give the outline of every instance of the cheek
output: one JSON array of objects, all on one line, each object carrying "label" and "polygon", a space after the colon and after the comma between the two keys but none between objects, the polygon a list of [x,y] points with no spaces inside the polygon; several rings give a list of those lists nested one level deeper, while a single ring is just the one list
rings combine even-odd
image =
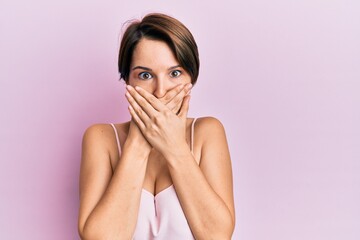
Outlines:
[{"label": "cheek", "polygon": [[145,81],[137,80],[133,78],[130,77],[128,83],[130,85],[133,87],[138,86],[150,93],[152,93],[152,89],[151,85],[149,81]]},{"label": "cheek", "polygon": [[144,81],[142,81],[138,80],[137,76],[133,73],[128,75],[130,76],[129,77],[128,84],[134,87],[137,86],[138,86],[142,87],[144,84],[143,85]]},{"label": "cheek", "polygon": [[186,71],[184,71],[182,75],[182,81],[185,83],[191,83],[191,78],[190,74]]},{"label": "cheek", "polygon": [[191,77],[188,75],[187,75],[183,77],[183,81],[185,84],[190,83],[191,83]]},{"label": "cheek", "polygon": [[133,85],[133,84],[137,82],[136,79],[136,75],[132,72],[129,73],[129,78],[128,82],[132,87]]},{"label": "cheek", "polygon": [[132,86],[133,88],[135,85],[135,81],[130,77],[129,76],[128,83],[128,84]]}]

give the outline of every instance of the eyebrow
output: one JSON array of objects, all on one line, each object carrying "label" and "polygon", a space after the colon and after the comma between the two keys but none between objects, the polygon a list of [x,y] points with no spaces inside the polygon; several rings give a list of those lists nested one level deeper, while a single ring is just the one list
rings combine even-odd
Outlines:
[{"label": "eyebrow", "polygon": [[[137,66],[131,69],[133,70],[138,69],[142,69],[148,71],[153,71],[151,70],[153,69],[142,66]],[[167,69],[170,70],[171,70],[182,66],[178,65],[175,65],[177,66],[173,66],[169,68]]]}]

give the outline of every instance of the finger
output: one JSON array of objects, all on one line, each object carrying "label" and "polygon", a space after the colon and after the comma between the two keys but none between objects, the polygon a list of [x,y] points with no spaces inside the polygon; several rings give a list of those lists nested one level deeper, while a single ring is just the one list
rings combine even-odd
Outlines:
[{"label": "finger", "polygon": [[161,98],[158,99],[160,100],[165,104],[166,104],[170,103],[172,99],[180,93],[184,88],[184,84],[178,84],[177,86],[171,89]]},{"label": "finger", "polygon": [[145,125],[144,124],[138,116],[131,105],[130,106],[129,104],[128,109],[131,115],[133,120],[140,129],[141,131],[146,128],[145,127]]},{"label": "finger", "polygon": [[134,93],[136,97],[135,97],[137,101],[143,108],[149,116],[151,118],[158,114],[156,113],[164,111],[169,110],[162,102],[153,95],[148,92],[140,87],[136,85]]},{"label": "finger", "polygon": [[[179,103],[177,107],[176,105],[175,111],[177,112],[177,116],[179,113],[184,100],[184,96]],[[190,95],[191,91],[189,91],[186,95],[185,93],[185,97],[188,95]]]},{"label": "finger", "polygon": [[[151,120],[153,117],[153,116],[157,115],[158,110],[152,105],[155,100],[158,101],[160,101],[154,97],[154,96],[142,89],[142,91],[140,91],[136,90],[140,88],[141,87],[136,87],[137,89],[136,89],[129,85],[128,85],[125,87],[129,90],[128,91],[133,98],[140,107],[148,116]],[[144,94],[140,92],[146,92],[151,97],[143,97]],[[151,98],[150,100],[146,98]],[[147,125],[145,121],[145,125]],[[136,108],[133,109],[137,110]],[[138,110],[137,113],[139,113]]]},{"label": "finger", "polygon": [[150,121],[150,119],[148,115],[146,113],[131,95],[129,92],[126,92],[126,97],[130,105],[133,112],[135,113],[138,120],[137,120],[137,124],[140,120],[142,122],[138,124],[139,127],[142,126],[147,126]]},{"label": "finger", "polygon": [[181,118],[186,119],[187,117],[188,112],[189,108],[189,104],[191,95],[186,95],[184,99],[179,113],[178,116]]},{"label": "finger", "polygon": [[192,84],[188,84],[184,86],[181,91],[179,91],[167,105],[167,107],[173,111],[175,113],[176,113],[180,110],[183,100],[186,95],[190,94],[190,89],[191,91]]}]

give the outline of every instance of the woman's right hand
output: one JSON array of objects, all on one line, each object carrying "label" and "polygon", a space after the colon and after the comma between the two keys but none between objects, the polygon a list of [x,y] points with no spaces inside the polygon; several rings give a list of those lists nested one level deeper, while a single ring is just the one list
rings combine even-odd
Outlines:
[{"label": "woman's right hand", "polygon": [[[163,103],[176,114],[177,114],[181,107],[184,97],[190,93],[191,88],[186,87],[190,84],[188,84],[184,86],[184,84],[179,84],[179,85],[170,90],[161,98],[158,99]],[[133,119],[131,119],[127,139],[126,137],[126,142],[129,141],[134,141],[139,148],[139,151],[145,151],[145,154],[149,154],[153,148],[143,135],[141,131]]]}]

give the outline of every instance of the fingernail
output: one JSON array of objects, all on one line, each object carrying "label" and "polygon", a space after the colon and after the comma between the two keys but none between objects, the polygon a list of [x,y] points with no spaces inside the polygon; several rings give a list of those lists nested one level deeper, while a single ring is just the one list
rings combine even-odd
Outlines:
[{"label": "fingernail", "polygon": [[191,89],[192,85],[191,83],[186,86],[186,87],[188,90]]},{"label": "fingernail", "polygon": [[135,89],[138,91],[142,89],[138,86],[135,86]]},{"label": "fingernail", "polygon": [[131,90],[132,87],[129,85],[128,85],[125,87],[129,90]]}]

